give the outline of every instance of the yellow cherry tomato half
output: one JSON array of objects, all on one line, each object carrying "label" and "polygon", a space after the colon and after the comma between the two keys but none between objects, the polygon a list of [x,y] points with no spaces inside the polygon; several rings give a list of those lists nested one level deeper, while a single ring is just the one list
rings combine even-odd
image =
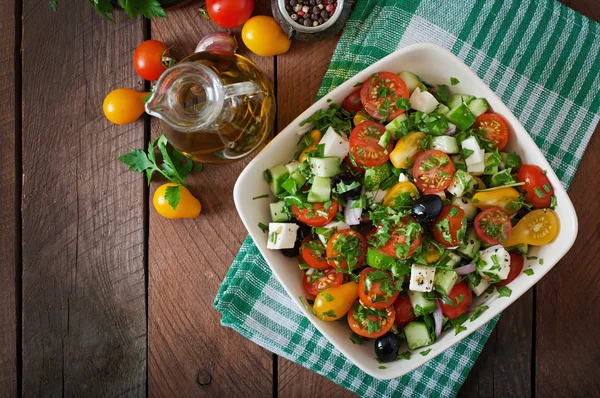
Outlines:
[{"label": "yellow cherry tomato half", "polygon": [[303,150],[299,157],[299,162],[303,162],[308,159],[308,153],[314,150],[316,150],[317,146],[320,141],[322,137],[322,133],[318,130],[314,130],[310,132],[311,144],[305,148]]},{"label": "yellow cherry tomato half", "polygon": [[477,192],[472,198],[472,204],[481,210],[483,210],[494,207],[498,207],[510,214],[516,213],[522,205],[520,199],[520,193],[515,189],[511,187],[507,187],[505,188],[495,189],[482,192]]},{"label": "yellow cherry tomato half", "polygon": [[506,247],[525,243],[534,246],[541,246],[550,243],[555,239],[559,232],[559,220],[555,212],[550,209],[537,209],[525,215],[512,229],[509,238],[502,244]]},{"label": "yellow cherry tomato half", "polygon": [[358,297],[358,284],[355,282],[349,282],[344,284],[326,289],[321,292],[316,296],[313,307],[313,313],[319,318],[326,321],[334,321],[346,315],[354,302]]},{"label": "yellow cherry tomato half", "polygon": [[427,252],[424,257],[425,261],[429,264],[435,263],[436,262],[440,260],[441,256],[439,249],[434,245],[432,243],[428,243],[427,250]]},{"label": "yellow cherry tomato half", "polygon": [[157,188],[153,197],[153,204],[156,211],[162,216],[169,219],[188,218],[197,218],[201,211],[201,204],[190,192],[186,187],[180,186],[180,192],[181,198],[175,209],[170,205],[165,196],[168,187],[177,187],[179,184],[171,183],[166,183]]},{"label": "yellow cherry tomato half", "polygon": [[476,176],[472,176],[476,183],[476,184],[474,187],[475,190],[480,190],[485,189],[487,188],[485,184],[481,178]]},{"label": "yellow cherry tomato half", "polygon": [[390,160],[396,168],[404,169],[412,167],[414,159],[424,150],[421,143],[426,137],[426,134],[421,132],[413,132],[402,138],[397,142],[394,150],[390,154]]},{"label": "yellow cherry tomato half", "polygon": [[355,126],[365,121],[369,120],[369,119],[365,110],[363,109],[361,109],[361,110],[357,112],[353,119],[353,122]]},{"label": "yellow cherry tomato half", "polygon": [[105,117],[114,124],[127,124],[136,121],[145,111],[145,104],[143,99],[149,94],[125,88],[119,88],[109,93],[105,98],[103,104],[103,109]]},{"label": "yellow cherry tomato half", "polygon": [[406,206],[411,205],[413,200],[419,198],[419,192],[416,186],[412,183],[408,181],[404,181],[396,184],[387,192],[382,202],[383,205],[387,207],[393,207]]},{"label": "yellow cherry tomato half", "polygon": [[291,40],[282,30],[273,17],[267,16],[254,16],[246,21],[241,31],[242,40],[249,50],[258,55],[263,56],[272,56],[282,54],[287,52],[291,44]]}]

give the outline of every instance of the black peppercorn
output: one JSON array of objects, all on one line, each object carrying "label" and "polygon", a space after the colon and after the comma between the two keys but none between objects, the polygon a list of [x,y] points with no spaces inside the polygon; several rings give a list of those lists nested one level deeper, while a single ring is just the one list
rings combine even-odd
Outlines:
[{"label": "black peppercorn", "polygon": [[324,19],[321,17],[319,17],[318,20],[319,24],[323,24],[324,23]]},{"label": "black peppercorn", "polygon": [[309,4],[310,6],[314,6],[316,4],[315,0],[309,0]]},{"label": "black peppercorn", "polygon": [[318,20],[318,15],[316,14],[311,14],[311,20],[315,21]]},{"label": "black peppercorn", "polygon": [[304,19],[305,18],[298,18],[297,22],[302,25],[303,25]]},{"label": "black peppercorn", "polygon": [[307,27],[313,26],[312,25],[311,20],[307,18],[307,19],[304,20],[303,25]]},{"label": "black peppercorn", "polygon": [[323,19],[327,18],[328,20],[329,16],[329,14],[326,10],[322,10],[324,11],[321,11],[320,15]]},{"label": "black peppercorn", "polygon": [[320,12],[321,11],[318,6],[314,6],[312,9],[312,13],[315,14],[317,14],[317,16]]},{"label": "black peppercorn", "polygon": [[289,4],[291,7],[295,7],[298,3],[298,1],[296,0],[290,0],[289,3]]}]

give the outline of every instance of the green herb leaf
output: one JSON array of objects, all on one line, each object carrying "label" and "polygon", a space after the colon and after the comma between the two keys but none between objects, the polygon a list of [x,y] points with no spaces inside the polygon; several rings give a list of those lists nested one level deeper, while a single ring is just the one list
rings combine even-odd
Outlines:
[{"label": "green herb leaf", "polygon": [[307,303],[306,302],[305,298],[301,296],[299,296],[299,299],[303,305],[305,309],[308,309],[309,308]]},{"label": "green herb leaf", "polygon": [[460,303],[464,301],[464,297],[465,298],[463,294],[459,294],[461,295],[456,296],[456,303]]},{"label": "green herb leaf", "polygon": [[142,172],[147,169],[151,169],[155,167],[154,162],[150,161],[146,153],[143,150],[135,149],[128,153],[123,155],[118,158],[121,162],[129,166],[129,170],[136,172]]},{"label": "green herb leaf", "polygon": [[534,190],[534,192],[539,199],[543,198],[547,195],[538,187],[535,187]]},{"label": "green herb leaf", "polygon": [[109,13],[112,13],[113,7],[109,0],[88,0],[88,2],[99,14],[112,23],[116,23],[113,19],[108,16]]},{"label": "green herb leaf", "polygon": [[269,228],[269,227],[261,222],[260,223],[259,221],[258,226],[263,232],[264,233],[268,232]]},{"label": "green herb leaf", "polygon": [[477,306],[475,311],[469,319],[472,322],[478,318],[482,313],[486,311],[489,307],[487,306],[479,305],[481,306]]},{"label": "green herb leaf", "polygon": [[270,196],[267,194],[262,194],[264,195],[257,196],[252,198],[252,200],[260,199],[264,198],[268,198]]},{"label": "green herb leaf", "polygon": [[510,297],[512,293],[512,290],[509,288],[505,286],[498,286],[496,287],[498,294],[499,292],[499,297]]},{"label": "green herb leaf", "polygon": [[411,353],[410,351],[406,351],[398,354],[396,359],[402,359],[409,360],[411,357]]},{"label": "green herb leaf", "polygon": [[119,4],[132,19],[137,19],[138,13],[149,19],[156,17],[166,18],[167,16],[160,4],[157,0],[118,0]]},{"label": "green herb leaf", "polygon": [[363,342],[364,341],[362,337],[357,334],[353,332],[350,338],[351,342],[356,345],[361,345]]},{"label": "green herb leaf", "polygon": [[327,293],[326,293],[322,295],[324,299],[328,302],[332,302],[334,299],[334,298],[331,294]]},{"label": "green herb leaf", "polygon": [[383,365],[379,365],[378,368],[381,369],[387,369],[387,367]]},{"label": "green herb leaf", "polygon": [[522,272],[529,276],[530,276],[534,275],[534,270],[530,268],[525,270]]},{"label": "green herb leaf", "polygon": [[57,1],[49,1],[49,6],[52,11],[56,11],[58,6]]},{"label": "green herb leaf", "polygon": [[542,265],[544,264],[544,262],[543,258],[540,258],[539,260],[539,264]]},{"label": "green herb leaf", "polygon": [[424,356],[428,355],[431,351],[431,349],[427,349],[427,350],[422,351],[421,350],[420,355]]},{"label": "green herb leaf", "polygon": [[440,293],[440,297],[441,301],[445,304],[453,307],[457,307],[457,304],[448,296],[444,294]]},{"label": "green herb leaf", "polygon": [[451,85],[453,86],[459,84],[460,82],[457,78],[453,77],[451,77],[450,80]]},{"label": "green herb leaf", "polygon": [[175,186],[168,186],[166,189],[165,194],[165,198],[168,203],[173,209],[174,210],[176,210],[181,198],[181,185],[177,185]]}]

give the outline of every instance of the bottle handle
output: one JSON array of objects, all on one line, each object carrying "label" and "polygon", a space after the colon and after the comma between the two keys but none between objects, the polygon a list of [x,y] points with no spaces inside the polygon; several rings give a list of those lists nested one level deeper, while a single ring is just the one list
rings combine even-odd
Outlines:
[{"label": "bottle handle", "polygon": [[248,81],[246,82],[234,83],[227,85],[223,86],[223,90],[225,99],[245,95],[252,95],[261,92],[261,87],[257,83]]}]

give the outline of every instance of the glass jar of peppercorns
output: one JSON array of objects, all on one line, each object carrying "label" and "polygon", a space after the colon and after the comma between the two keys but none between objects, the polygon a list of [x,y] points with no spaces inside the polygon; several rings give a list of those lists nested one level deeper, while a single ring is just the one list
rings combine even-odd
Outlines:
[{"label": "glass jar of peppercorns", "polygon": [[272,11],[275,18],[285,32],[292,38],[307,41],[312,41],[321,40],[334,35],[340,31],[347,20],[349,16],[354,0],[272,0]]}]

